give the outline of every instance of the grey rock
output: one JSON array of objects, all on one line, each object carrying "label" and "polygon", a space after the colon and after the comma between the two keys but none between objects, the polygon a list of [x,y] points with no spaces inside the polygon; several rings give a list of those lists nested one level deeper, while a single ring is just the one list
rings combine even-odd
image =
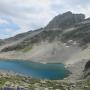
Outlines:
[{"label": "grey rock", "polygon": [[85,15],[83,14],[73,14],[73,13],[69,11],[63,14],[61,14],[57,16],[49,22],[49,24],[44,28],[49,29],[50,29],[57,28],[55,29],[59,28],[64,29],[62,28],[67,28],[80,22],[84,21],[85,17]]}]

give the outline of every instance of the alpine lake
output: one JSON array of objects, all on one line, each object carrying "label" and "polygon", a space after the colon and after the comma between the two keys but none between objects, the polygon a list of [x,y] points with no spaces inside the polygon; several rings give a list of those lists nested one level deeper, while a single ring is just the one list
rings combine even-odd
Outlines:
[{"label": "alpine lake", "polygon": [[35,62],[30,61],[26,60],[28,61],[20,60],[2,60],[4,59],[0,60],[0,70],[11,71],[16,72],[16,73],[24,75],[33,77],[34,78],[42,79],[55,80],[59,80],[63,79],[68,76],[69,76],[70,72],[66,67],[65,69],[65,65],[61,63],[46,63],[46,64]]}]

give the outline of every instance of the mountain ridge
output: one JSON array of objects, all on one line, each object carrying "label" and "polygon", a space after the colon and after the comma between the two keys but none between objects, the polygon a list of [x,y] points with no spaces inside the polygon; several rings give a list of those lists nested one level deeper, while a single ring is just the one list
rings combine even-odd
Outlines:
[{"label": "mountain ridge", "polygon": [[[5,52],[13,52],[11,51],[19,52],[23,52],[25,53],[33,51],[35,45],[36,48],[37,47],[41,44],[45,42],[49,43],[48,44],[56,42],[58,44],[59,41],[60,45],[63,44],[61,45],[65,47],[74,46],[82,49],[83,48],[87,48],[88,45],[90,41],[89,39],[90,35],[90,19],[85,19],[85,15],[83,14],[75,14],[69,11],[67,12],[63,14],[61,14],[57,16],[49,22],[50,23],[45,27],[40,29],[34,30],[36,31],[31,31],[24,33],[22,33],[13,37],[3,40],[4,44],[0,46],[0,52],[1,54]],[[51,23],[55,23],[55,25],[51,25]],[[56,20],[57,17],[58,22],[54,21]],[[55,47],[54,45],[52,48],[52,52],[53,51],[53,47]],[[50,25],[51,28],[49,28],[49,24]],[[73,24],[72,22],[73,20]],[[59,26],[61,27],[58,27]]]},{"label": "mountain ridge", "polygon": [[45,28],[48,29],[57,28],[61,29],[59,28],[64,29],[70,27],[76,24],[77,23],[81,22],[85,20],[85,15],[83,14],[74,14],[70,11],[66,12],[62,14],[55,16],[49,23]]}]

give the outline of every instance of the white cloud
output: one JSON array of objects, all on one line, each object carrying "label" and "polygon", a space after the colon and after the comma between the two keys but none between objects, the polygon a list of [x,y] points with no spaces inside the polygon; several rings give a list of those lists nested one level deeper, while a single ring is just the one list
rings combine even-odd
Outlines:
[{"label": "white cloud", "polygon": [[0,24],[8,24],[9,22],[7,20],[0,18]]},{"label": "white cloud", "polygon": [[0,5],[1,9],[0,8],[1,12],[0,13],[6,15],[10,15],[14,21],[18,23],[18,24],[22,29],[23,32],[24,30],[27,31],[29,27],[29,31],[30,29],[39,28],[41,25],[41,27],[46,25],[47,22],[52,18],[53,12],[51,11],[49,6],[50,2],[49,0],[26,0],[28,1],[24,0],[2,0],[4,1],[0,1]]},{"label": "white cloud", "polygon": [[14,36],[16,34],[21,32],[21,30],[14,31],[13,29],[5,29],[5,32],[12,34],[9,36]]}]

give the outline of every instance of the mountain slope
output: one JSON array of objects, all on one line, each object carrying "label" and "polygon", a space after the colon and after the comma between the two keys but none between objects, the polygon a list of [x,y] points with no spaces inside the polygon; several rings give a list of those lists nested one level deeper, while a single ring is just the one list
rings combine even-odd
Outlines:
[{"label": "mountain slope", "polygon": [[55,18],[51,20],[47,26],[43,28],[35,30],[36,31],[31,31],[24,33],[19,34],[15,36],[4,40],[0,40],[1,43],[0,48],[0,58],[7,59],[16,59],[29,60],[37,62],[46,63],[64,63],[72,73],[68,79],[76,79],[80,78],[82,74],[83,74],[87,72],[86,77],[88,73],[87,71],[90,69],[87,70],[83,73],[84,67],[90,58],[90,18],[86,19],[84,14],[74,14],[71,12],[66,12],[66,13],[56,16]]},{"label": "mountain slope", "polygon": [[4,44],[4,42],[1,38],[0,41],[0,45]]},{"label": "mountain slope", "polygon": [[[85,57],[84,54],[84,52],[90,52],[88,48],[90,41],[90,19],[85,19],[85,15],[83,14],[74,14],[71,12],[66,12],[66,13],[56,16],[55,18],[51,20],[49,24],[44,28],[39,29],[34,31],[30,31],[22,34],[17,35],[14,37],[9,38],[4,40],[5,43],[1,46],[0,47],[0,58],[7,58],[12,59],[10,58],[19,59],[27,59],[42,62],[60,62],[67,63],[68,61],[72,62],[71,59],[74,59],[73,63],[74,62],[80,61],[80,60],[89,58],[89,54],[88,53]],[[74,58],[78,57],[77,60]],[[81,54],[82,56],[82,57],[80,56]]]}]

